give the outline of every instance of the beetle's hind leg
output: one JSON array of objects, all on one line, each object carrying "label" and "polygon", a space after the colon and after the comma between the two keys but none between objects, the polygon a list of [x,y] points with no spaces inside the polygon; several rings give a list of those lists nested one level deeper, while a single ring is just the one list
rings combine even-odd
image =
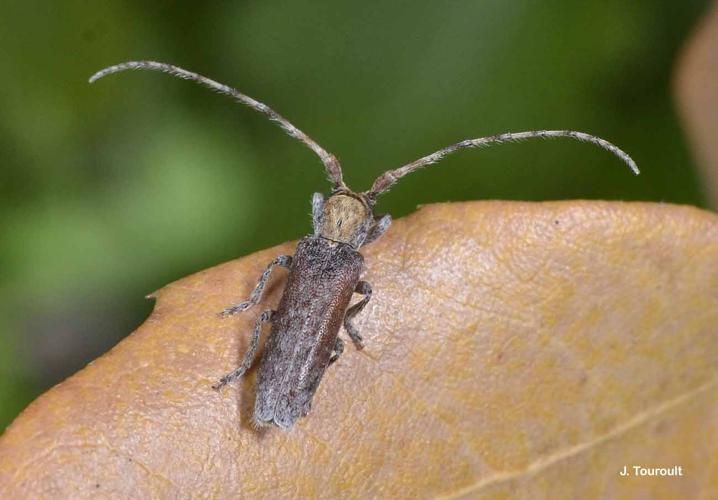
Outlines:
[{"label": "beetle's hind leg", "polygon": [[359,281],[354,292],[364,295],[363,299],[347,310],[344,320],[344,327],[357,349],[364,349],[362,338],[357,329],[353,324],[353,318],[362,311],[371,298],[372,292],[371,285],[365,281]]},{"label": "beetle's hind leg", "polygon": [[282,255],[275,258],[267,267],[261,276],[257,284],[247,300],[231,306],[220,313],[220,316],[225,317],[233,315],[244,311],[257,304],[260,300],[265,286],[274,267],[278,265],[288,269],[291,265],[292,259],[292,255]]},{"label": "beetle's hind leg", "polygon": [[251,338],[249,347],[240,366],[237,369],[221,378],[218,383],[212,386],[213,389],[218,390],[222,388],[225,385],[232,382],[243,375],[248,370],[252,363],[255,355],[262,326],[263,323],[271,321],[274,311],[270,310],[265,310],[258,318]]},{"label": "beetle's hind leg", "polygon": [[329,365],[330,365],[337,361],[343,352],[344,350],[344,344],[341,339],[337,337],[335,341],[335,345],[331,356],[329,360]]}]

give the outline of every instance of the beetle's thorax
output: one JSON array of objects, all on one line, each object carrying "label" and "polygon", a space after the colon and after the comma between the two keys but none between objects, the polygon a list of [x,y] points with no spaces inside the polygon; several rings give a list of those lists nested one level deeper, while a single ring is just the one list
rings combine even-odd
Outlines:
[{"label": "beetle's thorax", "polygon": [[358,249],[365,240],[370,227],[373,221],[373,212],[367,201],[360,195],[346,191],[342,191],[332,195],[324,204],[319,235],[332,241],[348,244]]}]

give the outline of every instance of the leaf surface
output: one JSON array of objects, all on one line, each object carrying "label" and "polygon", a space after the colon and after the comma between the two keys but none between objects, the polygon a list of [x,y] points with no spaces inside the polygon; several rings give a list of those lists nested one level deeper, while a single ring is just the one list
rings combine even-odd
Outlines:
[{"label": "leaf surface", "polygon": [[[471,498],[690,497],[718,495],[718,272],[718,216],[698,209],[660,204],[588,202],[539,203],[481,202],[432,205],[395,222],[383,238],[362,250],[375,295],[356,322],[365,338],[366,350],[357,353],[349,342],[342,358],[328,370],[316,394],[312,411],[289,432],[251,427],[254,373],[218,394],[209,387],[240,362],[256,315],[277,303],[286,275],[276,270],[262,304],[231,319],[220,319],[216,313],[247,296],[265,265],[278,254],[291,252],[295,244],[284,244],[192,275],[155,292],[156,307],[145,323],[112,350],[32,403],[0,437],[0,498],[135,497],[358,497],[409,498],[442,496]],[[682,467],[682,477],[620,477],[623,466]]]}]

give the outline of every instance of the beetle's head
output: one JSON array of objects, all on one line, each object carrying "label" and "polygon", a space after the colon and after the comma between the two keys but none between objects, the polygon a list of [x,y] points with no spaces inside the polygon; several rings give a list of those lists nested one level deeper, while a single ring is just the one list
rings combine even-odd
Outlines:
[{"label": "beetle's head", "polygon": [[348,244],[358,249],[365,241],[368,233],[374,223],[374,216],[370,200],[364,195],[341,189],[333,192],[326,201],[319,199],[323,206],[317,207],[316,194],[313,206],[313,211],[320,212],[320,218],[316,212],[314,215],[315,233],[324,238],[337,242]]}]

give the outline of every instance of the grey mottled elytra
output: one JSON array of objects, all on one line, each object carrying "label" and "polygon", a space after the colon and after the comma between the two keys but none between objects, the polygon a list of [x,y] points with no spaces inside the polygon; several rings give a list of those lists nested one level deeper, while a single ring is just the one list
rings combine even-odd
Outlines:
[{"label": "grey mottled elytra", "polygon": [[[199,83],[217,92],[228,95],[275,121],[291,136],[302,142],[318,155],[333,186],[330,196],[326,201],[320,193],[315,193],[312,200],[312,221],[314,233],[300,241],[293,256],[285,255],[277,257],[268,265],[248,299],[225,309],[220,315],[228,316],[245,311],[259,302],[272,269],[277,266],[289,269],[288,279],[277,310],[265,310],[256,321],[249,347],[239,367],[219,380],[213,387],[217,390],[245,374],[252,364],[263,323],[271,322],[271,328],[260,363],[257,379],[254,420],[257,425],[273,424],[286,431],[309,412],[314,394],[328,366],[337,360],[343,351],[343,341],[337,336],[342,325],[358,350],[363,348],[362,338],[352,320],[367,305],[372,293],[370,283],[360,280],[364,265],[358,249],[380,237],[392,223],[389,215],[377,215],[373,212],[377,196],[385,192],[402,177],[420,168],[436,162],[446,155],[461,149],[533,138],[567,137],[591,143],[609,151],[626,163],[636,175],[640,171],[628,154],[606,140],[581,132],[566,130],[545,130],[508,133],[461,141],[379,176],[367,192],[354,192],[344,184],[338,160],[274,110],[230,87],[200,75],[169,64],[150,61],[132,61],[111,66],[94,74],[90,79],[91,83],[107,75],[131,69],[155,70]],[[362,299],[349,308],[353,293],[363,295]]]}]

